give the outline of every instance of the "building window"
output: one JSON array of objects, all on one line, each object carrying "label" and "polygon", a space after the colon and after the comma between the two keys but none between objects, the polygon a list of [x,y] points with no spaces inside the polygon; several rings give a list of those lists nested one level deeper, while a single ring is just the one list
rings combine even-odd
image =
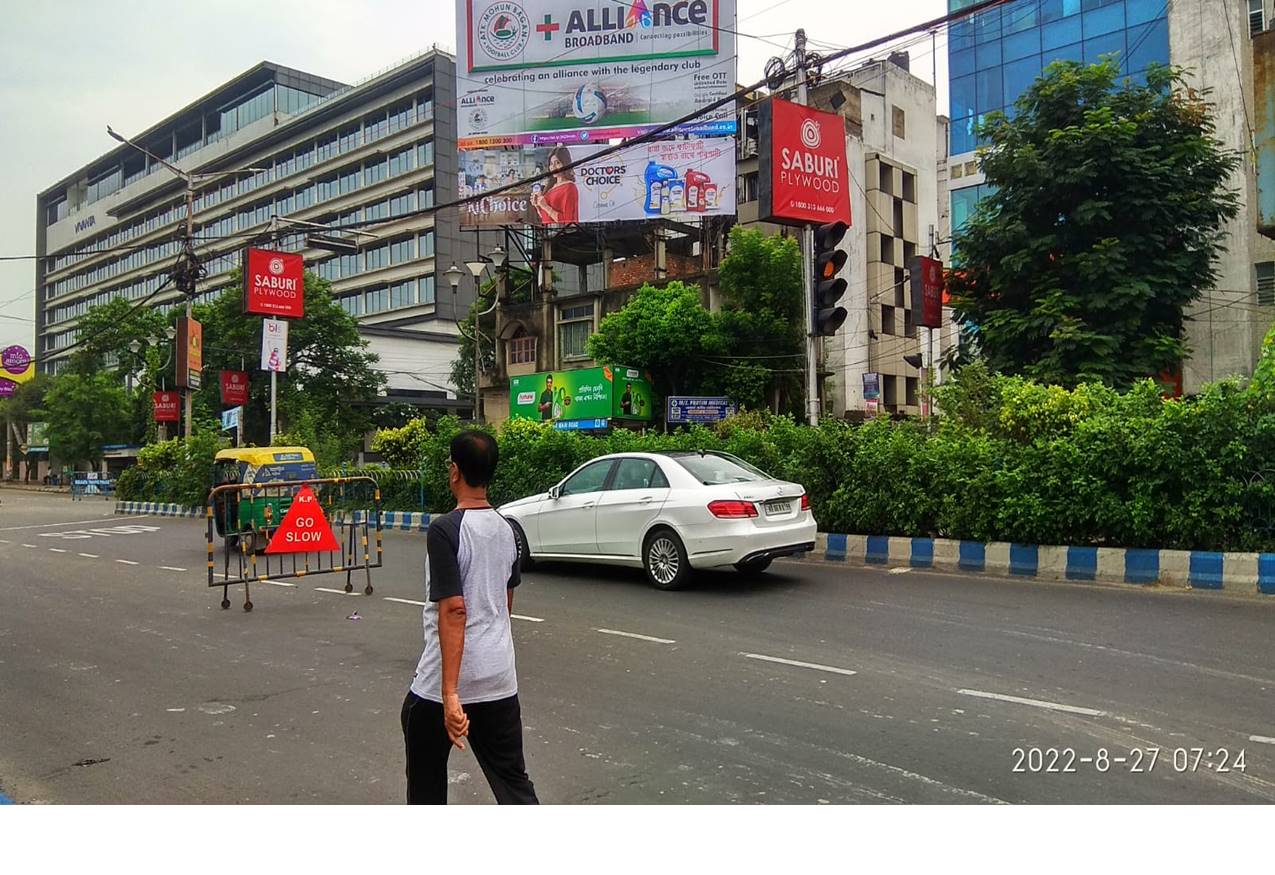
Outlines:
[{"label": "building window", "polygon": [[905,387],[905,405],[914,407],[919,405],[918,396],[918,391],[919,381],[917,377],[907,377]]},{"label": "building window", "polygon": [[424,304],[433,304],[435,301],[435,276],[431,274],[420,278],[419,282],[420,288],[419,303]]},{"label": "building window", "polygon": [[394,309],[411,306],[416,303],[416,280],[409,280],[390,287],[389,308]]},{"label": "building window", "polygon": [[392,242],[390,246],[390,260],[391,264],[399,264],[413,259],[412,248],[413,238],[411,237]]},{"label": "building window", "polygon": [[893,136],[900,139],[905,139],[905,111],[896,106],[892,106],[892,128]]},{"label": "building window", "polygon": [[421,234],[419,238],[419,258],[433,257],[435,253],[434,233],[432,230]]},{"label": "building window", "polygon": [[588,358],[587,341],[592,332],[594,305],[589,303],[566,308],[562,312],[560,330],[560,347],[564,359]]},{"label": "building window", "polygon": [[389,132],[394,133],[407,128],[412,122],[414,103],[410,98],[404,103],[394,106],[389,109]]},{"label": "building window", "polygon": [[881,378],[882,401],[884,406],[888,408],[896,408],[898,403],[897,394],[897,377],[893,375],[883,374]]},{"label": "building window", "polygon": [[893,167],[882,162],[879,166],[880,170],[879,175],[879,187],[881,191],[889,195],[893,196],[894,192],[893,179]]},{"label": "building window", "polygon": [[376,115],[366,117],[364,121],[364,144],[373,142],[387,135],[389,128],[388,115],[384,112]]},{"label": "building window", "polygon": [[903,308],[904,320],[904,335],[910,338],[914,338],[918,335],[913,320],[913,315],[912,310]]},{"label": "building window", "polygon": [[512,365],[519,364],[536,364],[536,343],[537,339],[533,336],[515,338],[509,342],[508,351],[508,363]]},{"label": "building window", "polygon": [[423,169],[434,164],[434,144],[432,140],[427,140],[419,144],[418,149],[418,166]]},{"label": "building window", "polygon": [[371,160],[364,164],[364,186],[372,186],[388,178],[386,159],[382,158],[381,159]]},{"label": "building window", "polygon": [[894,252],[894,238],[886,234],[880,234],[880,244],[879,259],[881,263],[892,265]]},{"label": "building window", "polygon": [[1257,305],[1262,306],[1275,306],[1275,262],[1264,262],[1256,264],[1257,286]]},{"label": "building window", "polygon": [[886,335],[896,335],[895,324],[895,308],[888,305],[881,305],[881,312],[882,333]]},{"label": "building window", "polygon": [[756,202],[759,198],[759,173],[750,173],[740,176],[737,181],[738,189],[741,202]]},{"label": "building window", "polygon": [[915,174],[904,171],[902,175],[902,197],[904,201],[911,203],[916,203],[916,178]]},{"label": "building window", "polygon": [[390,156],[389,161],[389,176],[394,177],[408,172],[412,170],[414,166],[414,152],[410,147]]},{"label": "building window", "polygon": [[365,271],[373,271],[386,267],[389,263],[389,248],[387,244],[379,247],[367,250],[365,253]]},{"label": "building window", "polygon": [[1250,35],[1255,35],[1265,30],[1264,11],[1265,0],[1249,0],[1248,4],[1249,14]]}]

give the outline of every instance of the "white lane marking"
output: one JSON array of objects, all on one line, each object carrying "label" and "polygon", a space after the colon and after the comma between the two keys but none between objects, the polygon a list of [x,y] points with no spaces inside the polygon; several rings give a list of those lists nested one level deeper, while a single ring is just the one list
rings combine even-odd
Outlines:
[{"label": "white lane marking", "polygon": [[185,572],[189,569],[184,568],[169,566],[160,566],[160,569],[169,571],[178,572]]},{"label": "white lane marking", "polygon": [[427,602],[391,597],[384,597],[384,600],[399,603],[418,606],[426,606]]},{"label": "white lane marking", "polygon": [[[537,623],[544,622],[543,618],[537,618],[525,615],[511,614],[511,618]],[[653,640],[661,640],[659,639],[650,639]]]},{"label": "white lane marking", "polygon": [[29,548],[35,549],[39,548],[35,544],[31,544],[23,543],[22,546]]},{"label": "white lane marking", "polygon": [[1098,710],[1027,698],[967,689],[958,689],[959,694],[1002,701],[1045,709],[1094,717],[1105,716],[1106,712]]},{"label": "white lane marking", "polygon": [[[110,517],[101,517],[94,519],[45,524],[21,526],[9,527],[0,528],[0,531],[13,531],[55,527],[69,525],[83,525],[93,523],[101,524],[116,519],[127,519],[127,517],[108,516]],[[137,518],[150,515],[139,515],[132,518]]]},{"label": "white lane marking", "polygon": [[600,628],[595,628],[596,632],[647,641],[655,643],[670,644],[676,643],[674,640],[661,638],[635,633],[623,631]]},{"label": "white lane marking", "polygon": [[315,587],[316,591],[324,592],[341,595],[358,596],[362,595],[361,591],[353,591],[348,593],[342,590],[333,589],[321,587]]},{"label": "white lane marking", "polygon": [[183,708],[168,708],[167,711],[171,713],[178,713],[183,712],[187,709]]},{"label": "white lane marking", "polygon": [[92,554],[82,552],[77,554],[81,557],[95,559],[100,558],[99,554]]},{"label": "white lane marking", "polygon": [[64,554],[68,552],[67,550],[59,548],[48,548],[50,553],[52,552]]},{"label": "white lane marking", "polygon": [[4,539],[0,539],[0,544],[8,544],[11,542],[9,541]]},{"label": "white lane marking", "polygon": [[1250,735],[1248,740],[1255,742],[1275,745],[1275,738],[1271,737],[1255,735]]},{"label": "white lane marking", "polygon": [[769,662],[824,671],[850,676],[857,674],[856,671],[843,668],[788,659],[753,653],[742,652],[738,654],[747,658]]},{"label": "white lane marking", "polygon": [[133,566],[140,564],[135,561],[123,559],[117,559],[113,561],[118,563]]},{"label": "white lane marking", "polygon": [[273,585],[281,587],[294,588],[298,585],[294,583],[286,582],[267,579],[268,580],[250,581],[253,583],[261,583]]}]

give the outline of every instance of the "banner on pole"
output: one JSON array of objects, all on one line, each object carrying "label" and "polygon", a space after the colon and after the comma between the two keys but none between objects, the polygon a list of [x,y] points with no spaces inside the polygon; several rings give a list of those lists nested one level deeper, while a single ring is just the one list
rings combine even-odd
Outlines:
[{"label": "banner on pole", "polygon": [[176,377],[178,388],[200,389],[202,380],[202,325],[192,318],[181,318],[177,325],[177,354]]},{"label": "banner on pole", "polygon": [[178,422],[180,418],[180,410],[181,398],[180,393],[173,391],[156,391],[153,395],[154,419],[157,423]]},{"label": "banner on pole", "polygon": [[281,373],[286,371],[287,353],[288,323],[284,321],[275,319],[263,319],[261,361],[260,366],[262,370]]},{"label": "banner on pole", "polygon": [[786,224],[825,224],[839,221],[851,224],[850,183],[846,144],[845,118],[775,97],[761,103],[759,118],[760,144],[759,169],[760,220]]},{"label": "banner on pole", "polygon": [[221,417],[221,427],[223,431],[240,428],[241,424],[243,407],[238,406],[222,412]]},{"label": "banner on pole", "polygon": [[249,247],[245,251],[243,267],[244,295],[242,312],[296,318],[304,316],[304,263],[301,255]]},{"label": "banner on pole", "polygon": [[246,371],[224,370],[220,371],[221,399],[223,405],[242,405],[247,403],[249,399],[249,375]]}]

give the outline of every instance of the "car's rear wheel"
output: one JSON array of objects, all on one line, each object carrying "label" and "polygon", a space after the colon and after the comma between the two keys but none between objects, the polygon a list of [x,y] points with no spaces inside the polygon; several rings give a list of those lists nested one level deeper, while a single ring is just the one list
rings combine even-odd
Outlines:
[{"label": "car's rear wheel", "polygon": [[648,580],[656,588],[664,590],[674,590],[682,588],[689,582],[691,570],[684,547],[679,537],[671,529],[663,528],[654,531],[647,536],[643,552],[643,562]]},{"label": "car's rear wheel", "polygon": [[518,556],[520,571],[528,571],[533,569],[535,565],[535,561],[530,555],[528,543],[524,532],[519,523],[511,519],[508,520],[513,532]]},{"label": "car's rear wheel", "polygon": [[754,559],[738,563],[734,566],[739,572],[750,574],[758,574],[767,570],[773,561],[773,557],[762,557],[764,558]]}]

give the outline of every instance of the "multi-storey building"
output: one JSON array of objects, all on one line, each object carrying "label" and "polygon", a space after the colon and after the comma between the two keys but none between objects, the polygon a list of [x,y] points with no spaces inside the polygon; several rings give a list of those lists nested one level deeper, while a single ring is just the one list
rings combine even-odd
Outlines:
[{"label": "multi-storey building", "polygon": [[[1241,213],[1223,228],[1227,248],[1218,265],[1219,281],[1191,307],[1186,339],[1192,353],[1183,366],[1184,388],[1190,393],[1209,381],[1251,373],[1259,351],[1261,336],[1275,316],[1275,244],[1258,233],[1257,166],[1253,145],[1256,114],[1252,36],[1266,30],[1272,0],[1015,0],[951,25],[949,35],[951,154],[948,165],[951,227],[957,234],[988,189],[977,163],[978,125],[993,111],[1012,112],[1013,103],[1053,60],[1071,60],[1092,63],[1114,54],[1124,75],[1139,83],[1152,63],[1187,67],[1190,85],[1212,102],[1219,141],[1244,157],[1232,182],[1241,195]],[[976,0],[948,0],[951,12],[970,6]],[[1269,276],[1269,288],[1258,281]]]},{"label": "multi-storey building", "polygon": [[[440,270],[459,257],[455,214],[419,212],[456,196],[454,59],[432,50],[352,87],[269,63],[260,63],[130,140],[197,179],[194,218],[197,251],[207,271],[197,295],[205,300],[226,285],[247,241],[273,229],[280,233],[266,246],[304,253],[307,268],[331,281],[335,299],[355,318],[391,389],[445,406],[459,406],[447,376],[457,348],[456,317],[467,313],[475,292],[468,283],[455,292],[439,280]],[[186,218],[185,183],[139,150],[122,144],[44,191],[37,197],[37,276],[36,331],[41,369],[58,371],[78,337],[77,320],[92,306],[118,297],[142,301],[161,289],[177,255]],[[373,221],[357,253],[338,254],[308,246],[305,226],[287,220],[331,227]],[[169,285],[152,298],[155,306],[172,305],[182,297]],[[217,176],[219,171],[257,168],[251,175]]]}]

